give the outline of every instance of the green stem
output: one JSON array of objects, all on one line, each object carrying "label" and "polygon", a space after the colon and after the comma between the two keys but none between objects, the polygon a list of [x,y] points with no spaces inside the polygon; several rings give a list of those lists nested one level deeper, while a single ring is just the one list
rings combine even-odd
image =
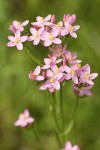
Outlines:
[{"label": "green stem", "polygon": [[34,58],[34,54],[33,56],[30,51],[31,51],[31,50],[28,45],[26,45],[27,51],[27,52],[34,62],[35,62],[39,65],[41,66],[41,64],[39,60],[35,57]]},{"label": "green stem", "polygon": [[56,108],[56,103],[55,94],[53,94],[55,93],[51,94],[51,101],[50,99],[51,103],[51,104],[53,108],[53,113],[55,121],[55,122],[58,132],[61,132],[61,129],[60,129],[57,117]]},{"label": "green stem", "polygon": [[57,116],[56,111],[56,103],[55,94],[53,94],[55,93],[51,94],[50,98],[51,96],[51,100],[50,100],[53,110],[54,119],[57,131],[55,131],[56,138],[58,143],[59,147],[62,147],[62,144],[60,138],[60,133],[61,131],[59,125]]},{"label": "green stem", "polygon": [[64,112],[63,101],[63,95],[62,90],[62,86],[61,84],[60,95],[60,109],[61,115],[62,127],[62,132],[64,132],[65,128],[64,116]]},{"label": "green stem", "polygon": [[72,116],[72,118],[75,122],[77,108],[78,107],[79,95],[79,90],[78,92],[78,96],[77,94],[76,100],[73,111]]}]

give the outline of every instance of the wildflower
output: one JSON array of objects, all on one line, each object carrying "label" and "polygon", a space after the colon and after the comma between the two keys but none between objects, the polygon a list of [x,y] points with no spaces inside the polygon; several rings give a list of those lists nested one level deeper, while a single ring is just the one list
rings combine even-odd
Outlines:
[{"label": "wildflower", "polygon": [[63,22],[61,21],[56,24],[53,24],[51,27],[53,31],[58,31],[58,35],[61,35],[62,28],[63,26]]},{"label": "wildflower", "polygon": [[93,85],[88,86],[84,87],[80,87],[80,91],[79,88],[77,87],[73,84],[72,86],[74,91],[75,92],[73,93],[77,95],[78,93],[78,89],[79,91],[79,96],[81,96],[81,97],[85,95],[88,96],[92,96],[92,92],[90,90],[92,89]]},{"label": "wildflower", "polygon": [[76,15],[74,14],[72,15],[68,14],[66,15],[65,13],[63,19],[64,23],[67,22],[72,25],[76,20]]},{"label": "wildflower", "polygon": [[60,85],[59,80],[61,79],[62,75],[63,74],[56,74],[52,71],[48,69],[47,72],[47,78],[48,78],[45,82],[40,88],[40,90],[44,90],[48,88],[49,90],[50,88],[53,89],[59,90],[60,89]]},{"label": "wildflower", "polygon": [[78,84],[78,74],[80,73],[79,71],[77,75],[78,66],[76,64],[74,65],[70,66],[72,67],[64,66],[65,73],[66,72],[68,73],[65,75],[65,79],[68,80],[72,78],[73,82],[76,84]]},{"label": "wildflower", "polygon": [[77,34],[74,32],[76,31],[81,27],[78,25],[73,26],[67,22],[65,22],[65,27],[63,27],[61,34],[63,36],[70,34],[73,38],[77,38]]},{"label": "wildflower", "polygon": [[18,50],[22,50],[23,48],[23,44],[21,44],[27,40],[27,36],[22,36],[21,38],[20,32],[16,32],[15,34],[15,38],[14,36],[8,36],[8,39],[11,41],[7,43],[8,48],[9,47],[13,47],[16,46]]},{"label": "wildflower", "polygon": [[45,65],[41,68],[43,69],[47,69],[61,62],[62,60],[63,59],[58,59],[57,61],[57,57],[53,56],[54,57],[46,58],[44,60]]},{"label": "wildflower", "polygon": [[68,62],[68,63],[73,64],[79,63],[77,64],[81,63],[81,60],[76,60],[77,54],[75,53],[71,53],[70,51],[66,51],[65,57]]},{"label": "wildflower", "polygon": [[44,46],[46,46],[46,47],[51,45],[52,43],[57,44],[61,44],[62,42],[58,37],[57,39],[58,34],[58,31],[54,31],[50,32],[43,31],[41,38],[44,42]]},{"label": "wildflower", "polygon": [[36,19],[37,22],[33,22],[32,25],[35,26],[40,27],[44,27],[45,25],[48,26],[52,25],[52,23],[48,21],[51,19],[51,15],[48,15],[48,16],[44,18],[40,16],[39,15]]},{"label": "wildflower", "polygon": [[27,127],[25,126],[30,125],[35,121],[34,118],[30,117],[29,111],[27,109],[23,112],[25,113],[20,114],[18,119],[15,123],[15,126]]},{"label": "wildflower", "polygon": [[16,31],[17,33],[17,31],[22,32],[24,30],[24,26],[26,26],[29,22],[29,20],[27,20],[23,22],[22,23],[17,21],[13,21],[13,25],[11,26],[10,27],[10,28],[13,32],[13,27]]},{"label": "wildflower", "polygon": [[69,142],[66,142],[65,148],[60,150],[79,150],[81,149],[77,146],[79,145],[76,145],[72,146],[71,142],[67,141]]},{"label": "wildflower", "polygon": [[33,41],[33,44],[36,45],[40,42],[41,38],[41,35],[44,30],[44,28],[39,28],[41,29],[37,30],[36,29],[32,27],[31,29],[30,27],[30,30],[31,34],[33,35],[28,38],[29,41]]},{"label": "wildflower", "polygon": [[58,57],[63,56],[66,52],[66,46],[67,48],[66,44],[63,48],[60,44],[55,46],[57,47],[55,48],[50,48],[51,53],[52,51],[53,56]]},{"label": "wildflower", "polygon": [[39,76],[41,70],[40,66],[37,66],[35,70],[34,71],[33,73],[32,70],[29,74],[29,79],[31,80],[35,80],[39,81],[44,80],[44,77],[43,76]]},{"label": "wildflower", "polygon": [[94,73],[90,74],[90,66],[88,64],[81,69],[85,69],[84,70],[81,76],[80,77],[80,82],[82,83],[86,83],[90,85],[94,85],[94,84],[92,80],[98,76],[98,73]]}]

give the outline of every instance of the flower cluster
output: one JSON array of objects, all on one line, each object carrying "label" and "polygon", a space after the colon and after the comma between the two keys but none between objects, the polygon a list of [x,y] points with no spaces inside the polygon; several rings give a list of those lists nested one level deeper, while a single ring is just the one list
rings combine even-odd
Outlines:
[{"label": "flower cluster", "polygon": [[60,150],[79,150],[81,149],[77,146],[79,145],[76,145],[72,146],[71,142],[68,141],[67,143],[66,141],[65,148]]},{"label": "flower cluster", "polygon": [[[87,64],[83,66],[81,66],[81,60],[75,59],[77,58],[77,54],[75,53],[71,53],[68,49],[67,51],[66,44],[63,48],[62,45],[56,45],[55,48],[50,48],[51,54],[48,55],[48,58],[44,58],[44,65],[40,67],[41,66],[37,66],[35,70],[30,72],[29,74],[29,78],[30,80],[34,80],[39,83],[43,83],[42,84],[39,89],[42,90],[48,89],[51,93],[55,92],[55,90],[60,90],[60,87],[62,83],[68,81],[68,80],[72,80],[73,81],[73,85],[74,93],[79,95],[80,96],[86,95],[91,96],[91,94],[90,90],[93,86],[94,84],[92,80],[98,76],[98,73],[92,73],[91,75],[90,70],[91,70],[89,64]],[[79,94],[78,92],[79,90]]]},{"label": "flower cluster", "polygon": [[25,113],[20,114],[18,119],[15,123],[15,126],[27,127],[25,126],[30,125],[34,122],[34,118],[30,117],[29,111],[27,109],[23,112]]},{"label": "flower cluster", "polygon": [[74,23],[76,19],[76,15],[74,13],[73,15],[67,14],[69,15],[64,15],[63,20],[64,21],[60,21],[57,23],[55,23],[55,16],[53,15],[48,15],[48,16],[44,18],[40,16],[36,17],[36,22],[32,22],[32,27],[30,29],[31,35],[29,35],[21,36],[21,32],[24,30],[24,26],[26,26],[27,25],[29,21],[27,20],[22,23],[17,21],[13,21],[13,24],[9,26],[11,27],[9,29],[16,35],[14,36],[8,36],[8,39],[11,41],[7,43],[7,46],[12,47],[16,46],[18,50],[22,50],[23,48],[23,44],[21,43],[28,41],[33,41],[33,44],[36,45],[41,41],[45,47],[49,46],[53,43],[56,44],[60,44],[62,43],[62,39],[61,38],[65,36],[70,35],[74,38],[77,38],[77,34],[75,32],[81,27],[78,25],[73,26]]},{"label": "flower cluster", "polygon": [[7,43],[8,48],[9,47],[13,47],[16,46],[18,50],[22,50],[23,48],[23,44],[22,43],[27,41],[28,37],[27,35],[23,36],[21,36],[21,32],[24,30],[24,26],[25,26],[30,22],[27,20],[22,23],[17,21],[13,21],[13,24],[9,26],[11,27],[9,28],[14,34],[14,36],[8,36],[8,39],[11,41]]}]

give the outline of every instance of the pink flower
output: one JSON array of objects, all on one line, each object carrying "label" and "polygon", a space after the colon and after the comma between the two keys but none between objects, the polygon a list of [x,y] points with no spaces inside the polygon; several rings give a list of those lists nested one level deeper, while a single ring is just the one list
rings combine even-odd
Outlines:
[{"label": "pink flower", "polygon": [[52,51],[53,56],[58,57],[63,56],[66,52],[66,44],[63,48],[62,45],[56,45],[56,48],[50,48],[51,53]]},{"label": "pink flower", "polygon": [[62,60],[63,59],[58,59],[57,61],[57,57],[54,57],[54,56],[50,58],[45,58],[44,61],[45,65],[41,68],[43,69],[47,69],[61,62]]},{"label": "pink flower", "polygon": [[66,74],[65,75],[65,79],[67,80],[72,79],[75,84],[78,84],[78,74],[80,73],[79,71],[77,75],[78,66],[75,64],[76,65],[72,65],[71,67],[66,66],[62,66],[64,67],[64,71],[68,73]]},{"label": "pink flower", "polygon": [[61,73],[57,74],[56,74],[52,71],[48,69],[47,72],[47,74],[48,80],[46,81],[45,82],[40,88],[40,90],[44,90],[48,88],[50,91],[50,89],[53,90],[55,89],[58,90],[60,89],[60,85],[59,81],[62,77],[62,74]]},{"label": "pink flower", "polygon": [[87,63],[87,65],[82,68],[82,69],[86,69],[87,70],[83,71],[82,75],[80,77],[80,82],[82,83],[86,83],[90,85],[94,85],[93,81],[92,80],[98,76],[98,73],[94,73],[90,74],[90,67]]},{"label": "pink flower", "polygon": [[23,112],[25,113],[20,114],[18,119],[15,123],[15,126],[27,127],[25,126],[30,125],[35,121],[34,118],[30,117],[29,111],[27,109]]},{"label": "pink flower", "polygon": [[51,22],[47,22],[51,19],[51,15],[48,15],[48,16],[44,18],[40,16],[36,17],[36,21],[38,22],[33,22],[32,25],[35,26],[39,27],[43,27],[46,26],[44,25],[49,26],[53,24]]},{"label": "pink flower", "polygon": [[76,15],[74,14],[72,15],[68,14],[66,15],[65,13],[63,19],[64,23],[67,22],[70,24],[73,24],[76,20]]},{"label": "pink flower", "polygon": [[56,24],[53,24],[51,27],[53,31],[58,31],[58,35],[61,35],[62,28],[63,26],[63,22],[61,21]]},{"label": "pink flower", "polygon": [[29,20],[27,20],[23,22],[22,23],[17,21],[13,21],[13,25],[11,27],[10,25],[10,30],[14,31],[13,29],[17,30],[16,31],[17,33],[17,31],[22,32],[24,30],[24,26],[26,26],[29,22]]},{"label": "pink flower", "polygon": [[32,70],[29,74],[29,79],[31,80],[35,80],[39,81],[44,80],[44,77],[43,76],[39,76],[41,70],[40,66],[37,66],[35,70],[34,71],[33,73]]},{"label": "pink flower", "polygon": [[50,46],[52,43],[57,44],[61,44],[62,42],[58,37],[57,39],[58,33],[58,31],[54,31],[50,32],[43,31],[43,33],[41,37],[41,38],[44,42],[44,46]]},{"label": "pink flower", "polygon": [[39,28],[41,29],[37,30],[36,29],[32,27],[31,26],[30,31],[32,34],[33,35],[28,38],[29,41],[33,41],[33,44],[36,45],[40,42],[41,38],[41,35],[44,30],[44,28]]},{"label": "pink flower", "polygon": [[79,150],[81,149],[77,146],[79,145],[76,145],[72,146],[71,142],[67,141],[69,142],[66,142],[65,148],[60,150]]},{"label": "pink flower", "polygon": [[65,22],[65,27],[63,27],[61,34],[63,36],[70,34],[73,38],[77,38],[77,34],[74,32],[76,31],[81,27],[79,25],[73,26],[71,25],[67,22]]},{"label": "pink flower", "polygon": [[[92,92],[90,91],[93,86],[94,85],[92,85],[85,87],[81,87],[79,92],[79,96],[85,96],[83,95],[92,96]],[[78,86],[77,88],[74,84],[72,86],[74,91],[74,95],[75,93],[77,96],[78,92]]]},{"label": "pink flower", "polygon": [[67,61],[69,62],[67,63],[74,64],[79,63],[77,64],[81,63],[81,60],[75,60],[77,56],[77,54],[75,53],[71,53],[70,51],[66,51],[66,52],[65,56]]},{"label": "pink flower", "polygon": [[11,41],[7,43],[8,48],[9,47],[13,47],[16,46],[18,50],[22,50],[23,48],[23,44],[21,44],[27,40],[27,36],[22,36],[21,38],[20,32],[16,32],[15,34],[15,38],[14,36],[8,36],[8,39]]}]

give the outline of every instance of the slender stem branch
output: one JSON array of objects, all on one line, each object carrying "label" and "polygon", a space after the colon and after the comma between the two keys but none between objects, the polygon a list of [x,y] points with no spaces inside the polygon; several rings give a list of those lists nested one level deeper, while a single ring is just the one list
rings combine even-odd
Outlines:
[{"label": "slender stem branch", "polygon": [[64,112],[63,101],[63,95],[62,91],[63,93],[62,89],[62,85],[61,84],[60,97],[60,109],[61,115],[62,127],[62,132],[64,132],[65,128],[64,116]]},{"label": "slender stem branch", "polygon": [[58,131],[61,132],[61,129],[60,129],[57,117],[56,110],[56,103],[55,94],[53,94],[55,93],[51,94],[51,102],[53,109],[53,113],[55,121],[56,126]]},{"label": "slender stem branch", "polygon": [[39,60],[35,57],[34,58],[34,54],[33,56],[30,51],[31,51],[31,50],[28,45],[26,45],[27,51],[27,52],[34,62],[35,62],[39,65],[41,66],[41,64]]},{"label": "slender stem branch", "polygon": [[60,138],[60,133],[61,131],[59,125],[57,116],[56,111],[56,103],[55,94],[53,94],[55,93],[51,94],[50,98],[51,96],[51,100],[50,101],[53,108],[53,112],[55,124],[57,129],[57,131],[55,131],[56,138],[58,143],[59,147],[62,147],[62,144]]},{"label": "slender stem branch", "polygon": [[79,90],[78,92],[78,96],[77,94],[76,100],[73,111],[72,116],[72,118],[75,122],[76,113],[78,105],[79,97]]}]

